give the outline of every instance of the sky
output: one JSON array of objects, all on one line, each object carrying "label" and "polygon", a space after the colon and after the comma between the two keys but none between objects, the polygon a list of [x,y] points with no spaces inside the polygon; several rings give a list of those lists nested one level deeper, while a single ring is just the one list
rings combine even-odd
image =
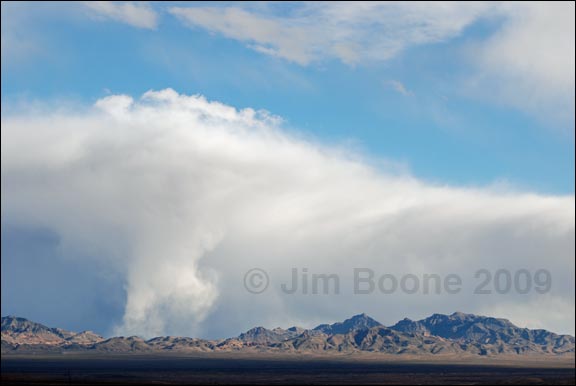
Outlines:
[{"label": "sky", "polygon": [[[465,311],[509,318],[519,325],[574,334],[574,31],[574,2],[489,3],[315,2],[161,2],[2,2],[2,315],[15,314],[62,328],[97,331],[102,334],[232,336],[256,325],[286,327],[336,321],[364,311],[387,325],[406,316],[415,319],[437,312]],[[349,293],[313,296],[283,294],[278,283],[288,280],[292,268],[339,275],[345,288],[358,266],[393,274],[455,273],[464,278],[464,290],[458,295],[407,294],[358,296]],[[473,295],[476,270],[527,269],[535,282],[538,269],[550,271],[553,285],[548,293]],[[270,288],[257,296],[242,288],[243,274],[253,268],[263,269],[271,278]]]}]

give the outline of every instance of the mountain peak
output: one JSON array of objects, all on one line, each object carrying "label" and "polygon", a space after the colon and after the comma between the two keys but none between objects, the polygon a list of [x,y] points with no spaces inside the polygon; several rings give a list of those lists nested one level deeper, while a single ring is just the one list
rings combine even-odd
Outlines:
[{"label": "mountain peak", "polygon": [[1,318],[1,327],[2,331],[10,330],[13,331],[34,331],[34,332],[38,331],[51,330],[51,329],[42,324],[31,321],[25,318],[9,315]]},{"label": "mountain peak", "polygon": [[31,321],[25,318],[10,315],[1,318],[1,332],[2,340],[12,344],[35,344],[58,345],[74,343],[89,344],[101,341],[102,337],[90,331],[86,331],[77,333],[58,328],[51,328],[39,323]]},{"label": "mountain peak", "polygon": [[344,320],[343,324],[352,322],[353,323],[361,325],[371,325],[368,327],[381,326],[381,323],[372,318],[365,313],[361,313],[353,316],[352,317],[345,320]]},{"label": "mountain peak", "polygon": [[355,315],[348,319],[347,319],[342,322],[338,322],[330,325],[326,324],[319,325],[313,329],[316,331],[320,331],[324,333],[329,335],[338,334],[345,334],[353,331],[364,330],[374,327],[378,326],[382,326],[382,324],[370,317],[364,313]]},{"label": "mountain peak", "polygon": [[239,340],[247,344],[279,343],[287,339],[292,338],[302,333],[302,329],[295,327],[285,330],[281,328],[277,328],[270,330],[260,326],[261,327],[255,327],[243,333],[238,336],[238,340]]},{"label": "mountain peak", "polygon": [[417,321],[403,320],[395,324],[391,328],[398,331],[409,333],[417,333],[427,335],[432,335],[461,342],[473,342],[477,341],[488,342],[512,341],[527,336],[526,329],[519,328],[508,320],[459,312],[455,312],[449,315],[441,314],[436,313],[426,318]]}]

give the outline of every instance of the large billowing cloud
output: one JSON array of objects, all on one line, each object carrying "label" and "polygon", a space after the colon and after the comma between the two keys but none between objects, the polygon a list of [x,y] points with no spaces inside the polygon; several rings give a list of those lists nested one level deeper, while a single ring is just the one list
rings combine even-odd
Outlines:
[{"label": "large billowing cloud", "polygon": [[[404,174],[375,168],[358,155],[305,140],[282,129],[282,120],[265,112],[248,109],[240,110],[197,96],[186,96],[169,89],[145,94],[138,100],[121,94],[100,99],[91,110],[79,113],[29,113],[2,118],[2,226],[47,228],[60,235],[62,253],[70,258],[70,264],[83,264],[82,259],[93,258],[123,274],[127,298],[122,325],[117,326],[116,333],[151,335],[170,334],[213,336],[231,335],[254,325],[312,324],[366,311],[387,324],[403,316],[418,317],[434,312],[496,312],[522,325],[540,326],[563,332],[574,332],[574,197],[434,185]],[[459,274],[464,282],[460,294],[352,294],[352,269],[369,267],[377,274]],[[473,295],[476,269],[549,270],[553,280],[549,293]],[[340,294],[319,295],[283,293],[279,283],[289,282],[292,268],[307,269],[309,273],[340,274]],[[255,267],[268,271],[271,283],[266,292],[256,296],[243,289],[244,272]]]}]

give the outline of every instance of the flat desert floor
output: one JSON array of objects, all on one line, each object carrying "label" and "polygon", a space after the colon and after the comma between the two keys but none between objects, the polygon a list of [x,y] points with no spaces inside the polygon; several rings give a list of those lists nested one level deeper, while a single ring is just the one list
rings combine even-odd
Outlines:
[{"label": "flat desert floor", "polygon": [[350,355],[328,356],[252,354],[208,353],[184,355],[94,355],[84,354],[40,356],[1,356],[1,381],[3,385],[35,384],[39,385],[76,384],[92,385],[103,384],[332,384],[336,385],[353,384],[468,384],[544,384],[575,385],[575,370],[574,357],[553,359],[523,358],[472,358],[431,357],[426,359],[375,355]]}]

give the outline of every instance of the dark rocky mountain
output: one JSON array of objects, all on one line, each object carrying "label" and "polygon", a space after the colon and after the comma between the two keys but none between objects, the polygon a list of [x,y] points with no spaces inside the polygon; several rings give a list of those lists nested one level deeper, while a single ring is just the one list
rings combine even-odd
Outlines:
[{"label": "dark rocky mountain", "polygon": [[54,345],[58,346],[78,344],[83,345],[87,345],[99,342],[104,340],[104,338],[90,331],[85,331],[78,333],[72,332],[58,328],[51,328],[39,323],[33,322],[23,318],[11,316],[1,318],[1,337],[2,341],[12,345],[19,345],[23,344],[30,345],[40,344],[49,346]]},{"label": "dark rocky mountain", "polygon": [[206,340],[195,338],[165,336],[167,337],[156,337],[145,342],[151,350],[158,351],[188,352],[205,352],[214,351],[218,342],[214,341]]},{"label": "dark rocky mountain", "polygon": [[291,327],[287,329],[277,328],[270,330],[263,327],[255,327],[239,335],[238,337],[226,339],[216,344],[216,350],[237,350],[250,347],[273,347],[274,345],[297,337],[307,330],[299,327]]},{"label": "dark rocky mountain", "polygon": [[378,352],[390,354],[426,354],[453,353],[462,351],[456,344],[445,339],[436,337],[402,333],[383,326],[378,326],[370,328],[356,329],[344,334],[335,334],[331,335],[310,333],[304,334],[295,339],[285,341],[277,346],[285,350],[308,351],[347,352],[357,351]]},{"label": "dark rocky mountain", "polygon": [[341,334],[346,334],[355,331],[369,329],[373,327],[382,326],[382,324],[368,316],[364,313],[353,316],[353,317],[342,322],[338,322],[330,325],[326,324],[319,325],[312,330],[318,331],[328,335]]},{"label": "dark rocky mountain", "polygon": [[478,355],[574,355],[575,340],[573,336],[555,334],[544,330],[533,330],[517,327],[508,320],[460,313],[449,315],[436,314],[418,321],[405,319],[388,328],[364,314],[357,315],[340,323],[322,325],[310,330],[294,327],[287,329],[277,328],[270,330],[263,327],[256,327],[234,338],[219,340],[206,340],[194,338],[165,336],[146,340],[139,337],[115,337],[105,339],[91,332],[76,333],[56,328],[50,328],[23,318],[2,317],[2,354],[39,354],[83,351],[98,353],[109,353],[214,352],[247,351],[321,353],[354,352],[369,352],[391,354],[435,355],[439,354]]},{"label": "dark rocky mountain", "polygon": [[236,338],[246,344],[267,344],[278,343],[289,339],[294,338],[302,333],[303,329],[296,327],[292,327],[286,330],[281,328],[276,328],[272,330],[269,330],[263,327],[256,327],[240,335]]},{"label": "dark rocky mountain", "polygon": [[450,315],[436,314],[418,321],[412,321],[406,318],[400,321],[390,328],[397,330],[397,331],[419,333],[439,336],[451,339],[476,340],[483,339],[498,332],[509,332],[518,328],[508,320],[456,312]]},{"label": "dark rocky mountain", "polygon": [[99,352],[120,353],[129,352],[133,352],[152,351],[151,347],[148,345],[147,341],[142,338],[135,336],[131,336],[129,337],[113,337],[93,345],[87,347],[93,350]]},{"label": "dark rocky mountain", "polygon": [[544,330],[538,329],[534,330],[518,327],[506,319],[481,316],[456,312],[450,315],[436,314],[418,321],[412,321],[408,319],[403,319],[390,328],[401,332],[441,337],[457,343],[465,350],[477,352],[481,354],[539,352],[546,352],[558,354],[574,352],[575,338],[567,335],[560,335]]}]

